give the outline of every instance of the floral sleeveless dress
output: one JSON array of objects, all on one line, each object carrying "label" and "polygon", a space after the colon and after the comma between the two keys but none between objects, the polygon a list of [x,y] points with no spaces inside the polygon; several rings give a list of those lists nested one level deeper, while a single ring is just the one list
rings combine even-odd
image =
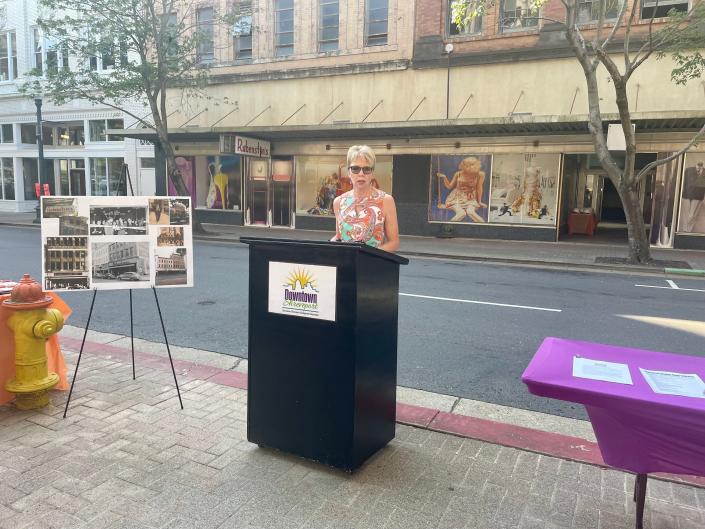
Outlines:
[{"label": "floral sleeveless dress", "polygon": [[386,193],[374,188],[370,196],[359,199],[355,199],[353,191],[348,191],[341,196],[339,215],[337,221],[338,231],[343,242],[362,242],[370,246],[377,247],[384,242],[384,222],[383,201]]}]

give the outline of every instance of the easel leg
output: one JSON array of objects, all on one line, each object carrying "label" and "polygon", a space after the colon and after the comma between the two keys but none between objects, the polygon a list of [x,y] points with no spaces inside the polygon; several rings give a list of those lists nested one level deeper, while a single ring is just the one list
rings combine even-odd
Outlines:
[{"label": "easel leg", "polygon": [[643,529],[643,522],[648,476],[647,474],[638,474],[635,479],[634,494],[634,500],[636,503],[636,529]]},{"label": "easel leg", "polygon": [[164,324],[159,302],[157,294],[155,287],[152,287],[154,294],[160,320],[163,332],[165,343],[167,350],[172,372],[181,408],[183,410],[183,405],[177,380],[174,367],[167,336]]},{"label": "easel leg", "polygon": [[80,363],[81,359],[92,314],[96,297],[97,291],[95,288],[94,291],[85,329],[74,373],[68,397],[66,402],[65,409],[63,414],[63,418],[66,418],[68,409],[77,375],[77,373]]},{"label": "easel leg", "polygon": [[130,324],[131,342],[132,362],[133,380],[137,379],[136,378],[135,369],[134,346],[134,341],[133,318],[133,312],[132,293],[132,289],[129,290],[130,314]]}]

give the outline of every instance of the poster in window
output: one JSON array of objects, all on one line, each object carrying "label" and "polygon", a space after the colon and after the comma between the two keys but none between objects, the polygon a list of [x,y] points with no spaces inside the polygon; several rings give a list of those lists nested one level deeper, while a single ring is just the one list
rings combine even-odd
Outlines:
[{"label": "poster in window", "polygon": [[[333,202],[335,198],[352,189],[352,182],[349,176],[345,156],[297,156],[296,161],[296,183],[297,213],[301,214],[333,216]],[[392,174],[393,160],[391,156],[377,156],[371,185],[388,193],[392,192]]]},{"label": "poster in window", "polygon": [[678,231],[684,233],[705,234],[705,153],[688,153],[685,157],[681,198],[680,216],[678,227]]},{"label": "poster in window", "polygon": [[493,163],[490,208],[490,222],[495,223],[534,225],[555,225],[557,216],[558,176],[560,169],[560,154],[531,154],[518,154],[495,155]]},{"label": "poster in window", "polygon": [[[189,195],[194,201],[196,197],[195,182],[195,161],[193,157],[177,156],[175,159],[177,168],[180,172]],[[168,192],[168,196],[178,196],[179,194],[170,178],[167,178]]]},{"label": "poster in window", "polygon": [[467,154],[465,155],[434,155],[431,159],[431,171],[429,217],[429,221],[468,223],[488,223],[488,208],[490,188],[490,178],[492,163],[492,155],[482,154]]}]

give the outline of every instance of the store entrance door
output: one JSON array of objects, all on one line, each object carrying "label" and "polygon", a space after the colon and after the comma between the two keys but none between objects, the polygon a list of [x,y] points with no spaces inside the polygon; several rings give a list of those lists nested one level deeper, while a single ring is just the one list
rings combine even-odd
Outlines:
[{"label": "store entrance door", "polygon": [[293,227],[294,213],[293,215],[294,195],[293,161],[290,157],[270,160],[258,158],[247,158],[245,169],[247,177],[245,181],[246,189],[246,203],[245,224],[251,226],[278,227]]}]

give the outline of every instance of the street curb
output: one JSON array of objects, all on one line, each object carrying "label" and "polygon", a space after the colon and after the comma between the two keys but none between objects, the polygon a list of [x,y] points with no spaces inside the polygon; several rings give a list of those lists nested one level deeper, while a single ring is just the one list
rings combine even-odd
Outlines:
[{"label": "street curb", "polygon": [[664,268],[664,274],[677,275],[688,276],[705,277],[705,270],[695,269],[668,268]]},{"label": "street curb", "polygon": [[[705,277],[705,270],[697,270],[673,268],[661,268],[638,266],[626,266],[606,265],[595,263],[582,263],[558,261],[544,261],[510,258],[486,256],[467,256],[463,255],[405,251],[399,251],[399,255],[411,257],[431,258],[482,263],[493,263],[541,268],[562,269],[577,269],[582,271],[630,273],[656,275],[679,275],[695,277]],[[239,236],[231,237],[207,236],[193,234],[193,240],[221,243],[235,243],[242,244]],[[0,220],[0,226],[21,227],[36,229],[41,228],[39,224],[4,222]]]},{"label": "street curb", "polygon": [[[396,422],[428,430],[481,441],[571,461],[609,468],[604,462],[597,443],[580,438],[473,417],[446,412],[435,409],[396,402]],[[175,359],[172,364],[177,375],[240,389],[247,390],[248,378],[246,373]],[[114,358],[131,362],[131,349],[86,340],[83,348],[84,352],[98,356]],[[167,357],[135,350],[135,359],[151,368],[166,372],[171,372],[171,366]],[[652,474],[658,479],[705,488],[705,478],[690,476],[678,476],[667,474]],[[81,348],[81,340],[69,337],[61,337],[61,341],[69,350],[76,351]]]}]

